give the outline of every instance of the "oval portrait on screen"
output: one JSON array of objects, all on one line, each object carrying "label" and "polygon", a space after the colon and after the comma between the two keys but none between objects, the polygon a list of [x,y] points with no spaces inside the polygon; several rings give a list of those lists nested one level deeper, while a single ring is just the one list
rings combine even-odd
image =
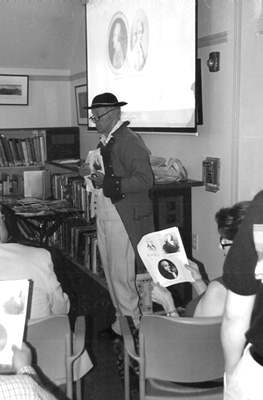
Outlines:
[{"label": "oval portrait on screen", "polygon": [[123,13],[116,13],[113,17],[110,24],[109,28],[108,41],[108,52],[111,69],[116,73],[120,72],[125,63],[127,57],[128,41],[128,31],[126,19]]},{"label": "oval portrait on screen", "polygon": [[131,49],[131,67],[137,71],[141,71],[144,67],[147,59],[148,54],[149,40],[149,28],[148,19],[144,10],[141,9],[137,11],[135,16],[133,20],[131,31],[131,41],[130,45]]}]

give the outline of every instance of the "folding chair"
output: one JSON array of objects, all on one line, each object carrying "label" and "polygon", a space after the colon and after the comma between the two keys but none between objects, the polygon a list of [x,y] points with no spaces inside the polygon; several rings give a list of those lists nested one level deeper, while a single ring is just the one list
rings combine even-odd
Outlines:
[{"label": "folding chair", "polygon": [[[84,316],[77,317],[74,332],[71,332],[69,320],[67,314],[62,316],[55,316],[47,318],[35,319],[29,320],[26,329],[26,341],[33,346],[36,352],[36,363],[46,377],[57,386],[66,384],[66,393],[69,398],[73,400],[73,370],[74,364],[81,356],[85,349],[85,320]],[[81,400],[81,379],[76,380],[76,394],[77,400]]]},{"label": "folding chair", "polygon": [[139,365],[139,382],[140,400],[160,400],[169,398],[179,400],[223,400],[223,383],[224,361],[220,338],[221,317],[203,318],[174,318],[157,315],[144,315],[141,320],[139,332],[139,354],[137,354],[133,337],[126,317],[121,315],[120,319],[124,340],[125,396],[125,400],[130,400],[129,375],[130,357],[136,360]]}]

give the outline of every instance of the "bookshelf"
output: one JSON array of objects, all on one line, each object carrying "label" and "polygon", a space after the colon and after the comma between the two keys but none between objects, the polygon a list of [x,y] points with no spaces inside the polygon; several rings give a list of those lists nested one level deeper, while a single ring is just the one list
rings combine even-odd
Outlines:
[{"label": "bookshelf", "polygon": [[44,166],[46,155],[45,132],[44,130],[33,130],[26,132],[21,132],[20,134],[13,132],[0,131],[0,167],[11,167]]},{"label": "bookshelf", "polygon": [[[24,193],[24,171],[28,171],[45,170],[45,161],[54,155],[59,154],[60,158],[66,156],[79,157],[79,127],[66,127],[64,128],[48,128],[4,129],[0,129],[0,197],[14,195],[23,197]],[[57,150],[61,147],[61,151]],[[73,152],[71,156],[70,150]]]}]

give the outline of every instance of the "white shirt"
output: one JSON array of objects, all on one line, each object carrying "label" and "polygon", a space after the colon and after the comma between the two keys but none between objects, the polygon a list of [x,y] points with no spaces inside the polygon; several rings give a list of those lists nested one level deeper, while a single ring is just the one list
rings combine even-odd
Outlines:
[{"label": "white shirt", "polygon": [[54,272],[53,264],[50,253],[46,250],[42,248],[31,247],[13,243],[4,243],[0,245],[0,280],[29,279],[33,280],[33,289],[31,311],[28,318],[40,318],[55,315],[63,315],[69,313],[70,303],[67,294],[63,293],[61,286]]},{"label": "white shirt", "polygon": [[[97,189],[95,194],[93,194],[92,202],[93,204],[94,209],[94,213],[96,213],[98,218],[102,220],[119,220],[119,215],[116,210],[116,207],[112,204],[111,199],[104,196],[103,191],[102,189]],[[123,123],[124,122],[120,119],[115,125],[112,129],[107,138],[103,138],[103,144],[105,145],[109,142],[112,137],[112,135]]]}]

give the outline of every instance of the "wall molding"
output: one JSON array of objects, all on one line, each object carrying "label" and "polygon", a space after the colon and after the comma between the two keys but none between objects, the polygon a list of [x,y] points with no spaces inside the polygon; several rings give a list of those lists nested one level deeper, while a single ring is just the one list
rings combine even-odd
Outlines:
[{"label": "wall molding", "polygon": [[29,73],[29,80],[32,81],[70,81],[70,76],[58,75],[30,75]]},{"label": "wall molding", "polygon": [[45,74],[41,75],[33,74],[29,74],[29,77],[30,81],[74,81],[80,79],[86,79],[86,71],[81,71],[83,72],[76,73],[72,75],[49,75]]},{"label": "wall molding", "polygon": [[215,34],[213,34],[199,38],[198,39],[197,44],[198,48],[202,48],[207,47],[214,45],[220,44],[228,41],[228,35],[227,31],[223,31]]},{"label": "wall molding", "polygon": [[82,71],[82,72],[77,73],[70,76],[70,81],[74,81],[80,79],[85,79],[86,82],[86,78],[87,76],[86,71]]}]

